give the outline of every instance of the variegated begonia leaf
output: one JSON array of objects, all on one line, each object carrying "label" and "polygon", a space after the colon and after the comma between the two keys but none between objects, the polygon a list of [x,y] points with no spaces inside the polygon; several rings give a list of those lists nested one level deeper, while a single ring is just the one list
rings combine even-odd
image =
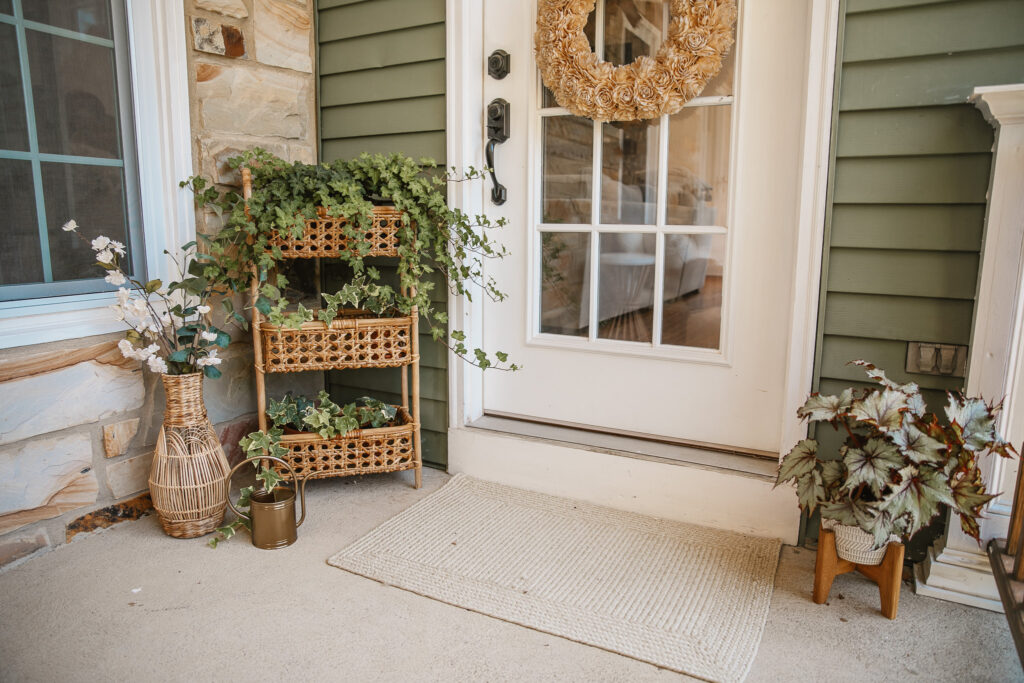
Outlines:
[{"label": "variegated begonia leaf", "polygon": [[958,429],[966,449],[976,452],[984,450],[997,436],[995,430],[995,419],[993,411],[980,398],[963,398],[949,394],[949,404],[945,409],[948,420]]},{"label": "variegated begonia leaf", "polygon": [[776,485],[794,479],[799,480],[815,469],[818,443],[812,439],[803,439],[783,458],[779,468]]},{"label": "variegated begonia leaf", "polygon": [[816,470],[812,470],[809,475],[797,479],[797,492],[800,506],[809,516],[819,504],[824,498],[825,492],[822,482],[821,474]]},{"label": "variegated begonia leaf", "polygon": [[909,513],[912,518],[912,523],[908,524],[906,535],[912,535],[937,515],[941,504],[956,506],[947,478],[941,472],[929,467],[920,467],[909,465],[898,472],[902,482],[895,487],[893,493],[882,502],[885,508],[895,519]]},{"label": "variegated begonia leaf", "polygon": [[833,421],[849,410],[853,400],[853,389],[847,389],[839,396],[811,394],[803,406],[797,410],[798,417],[807,419],[812,422],[817,421]]},{"label": "variegated begonia leaf", "polygon": [[891,480],[890,470],[902,468],[906,463],[896,446],[881,438],[872,438],[861,448],[848,448],[845,454],[844,459],[848,474],[843,486],[845,490],[852,492],[862,484],[866,484],[875,496],[879,496]]},{"label": "variegated begonia leaf", "polygon": [[838,482],[843,477],[844,469],[842,461],[836,460],[822,462],[822,483],[828,489]]},{"label": "variegated begonia leaf", "polygon": [[853,360],[851,364],[863,367],[870,378],[875,380],[887,388],[901,392],[907,395],[917,394],[919,391],[919,386],[915,383],[910,383],[902,385],[888,378],[883,370],[864,360]]},{"label": "variegated begonia leaf", "polygon": [[927,408],[924,398],[920,393],[916,393],[907,396],[907,403],[909,412],[916,416],[921,417],[925,415]]},{"label": "variegated begonia leaf", "polygon": [[821,504],[821,516],[826,519],[831,519],[848,526],[856,526],[866,530],[873,528],[877,511],[868,503],[846,497],[840,501]]},{"label": "variegated begonia leaf", "polygon": [[980,515],[981,508],[997,496],[987,494],[979,476],[976,483],[971,477],[963,478],[953,483],[952,490],[953,498],[956,503],[955,507],[961,511]]},{"label": "variegated begonia leaf", "polygon": [[856,419],[875,425],[879,430],[884,432],[899,429],[902,425],[903,411],[907,410],[907,396],[896,390],[886,389],[882,391],[874,391],[863,399],[855,401],[852,406],[850,412]]},{"label": "variegated begonia leaf", "polygon": [[908,421],[900,431],[891,432],[891,437],[894,443],[898,446],[902,453],[915,463],[920,464],[928,462],[933,463],[941,462],[946,445],[929,436]]}]

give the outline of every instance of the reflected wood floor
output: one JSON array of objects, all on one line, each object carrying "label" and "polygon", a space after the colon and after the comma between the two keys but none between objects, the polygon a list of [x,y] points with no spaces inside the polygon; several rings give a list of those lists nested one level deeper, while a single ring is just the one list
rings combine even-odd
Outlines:
[{"label": "reflected wood floor", "polygon": [[[709,348],[719,348],[721,326],[722,276],[708,276],[701,290],[665,302],[663,316],[662,344]],[[650,307],[621,315],[601,322],[598,333],[599,338],[628,341],[652,342],[653,312]]]}]

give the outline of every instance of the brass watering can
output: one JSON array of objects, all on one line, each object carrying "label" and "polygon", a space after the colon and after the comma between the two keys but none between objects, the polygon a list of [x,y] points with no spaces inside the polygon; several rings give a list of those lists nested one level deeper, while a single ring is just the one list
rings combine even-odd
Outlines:
[{"label": "brass watering can", "polygon": [[[234,506],[230,497],[230,482],[235,471],[244,464],[250,464],[248,460],[240,462],[230,471],[225,484],[228,491],[227,501],[234,514],[250,521],[252,544],[261,549],[275,549],[289,546],[297,540],[297,529],[304,521],[306,510],[304,491],[307,478],[303,478],[300,485],[293,469],[285,460],[271,456],[263,456],[259,460],[271,460],[282,464],[290,471],[294,489],[277,486],[270,492],[261,489],[252,494],[250,500],[250,514],[246,515]],[[295,521],[295,488],[299,489],[302,512],[298,522]]]}]

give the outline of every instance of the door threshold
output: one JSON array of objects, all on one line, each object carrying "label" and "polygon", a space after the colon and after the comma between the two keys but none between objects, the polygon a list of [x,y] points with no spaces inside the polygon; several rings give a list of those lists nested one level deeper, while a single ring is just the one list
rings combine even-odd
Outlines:
[{"label": "door threshold", "polygon": [[727,472],[774,482],[778,465],[777,456],[768,457],[767,453],[761,451],[753,452],[735,450],[720,446],[686,444],[613,433],[563,424],[552,424],[502,415],[486,414],[466,426],[470,428],[504,433],[527,438],[538,439],[621,456]]}]

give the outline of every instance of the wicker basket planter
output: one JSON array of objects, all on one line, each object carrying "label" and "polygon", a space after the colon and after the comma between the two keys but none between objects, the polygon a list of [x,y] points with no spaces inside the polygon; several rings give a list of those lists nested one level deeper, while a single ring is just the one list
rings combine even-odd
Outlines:
[{"label": "wicker basket planter", "polygon": [[390,318],[379,318],[366,311],[345,310],[329,326],[317,321],[305,323],[298,329],[276,326],[266,322],[260,323],[264,369],[268,373],[355,368],[375,368],[406,366],[414,360],[412,340],[413,332],[413,316]]},{"label": "wicker basket planter", "polygon": [[225,480],[230,469],[219,440],[207,416],[202,393],[202,372],[182,375],[162,375],[166,398],[165,416],[157,442],[148,482],[153,503],[165,532],[172,537],[194,538],[214,531],[222,522],[226,505]]},{"label": "wicker basket planter", "polygon": [[[398,424],[394,426],[356,430],[340,437],[325,439],[314,433],[285,434],[281,439],[281,445],[290,451],[281,458],[292,466],[297,477],[312,479],[398,471],[416,468],[418,463],[415,445],[415,424],[409,412],[399,405],[397,413]],[[284,467],[274,466],[278,473],[290,480],[291,475]]]},{"label": "wicker basket planter", "polygon": [[[875,539],[869,534],[858,527],[840,524],[834,520],[824,519],[821,527],[835,531],[836,551],[840,558],[861,565],[877,566],[881,564],[885,556],[888,544],[884,545],[877,549],[873,549]],[[889,542],[898,541],[898,537],[892,536]]]},{"label": "wicker basket planter", "polygon": [[[349,249],[348,240],[344,233],[344,227],[349,223],[346,218],[329,218],[321,209],[321,216],[317,219],[307,220],[302,238],[273,238],[269,244],[280,248],[284,258],[292,259],[299,258],[338,257]],[[392,207],[374,207],[372,228],[364,232],[362,240],[372,245],[368,256],[398,256],[398,231],[402,224],[402,212]]]}]

